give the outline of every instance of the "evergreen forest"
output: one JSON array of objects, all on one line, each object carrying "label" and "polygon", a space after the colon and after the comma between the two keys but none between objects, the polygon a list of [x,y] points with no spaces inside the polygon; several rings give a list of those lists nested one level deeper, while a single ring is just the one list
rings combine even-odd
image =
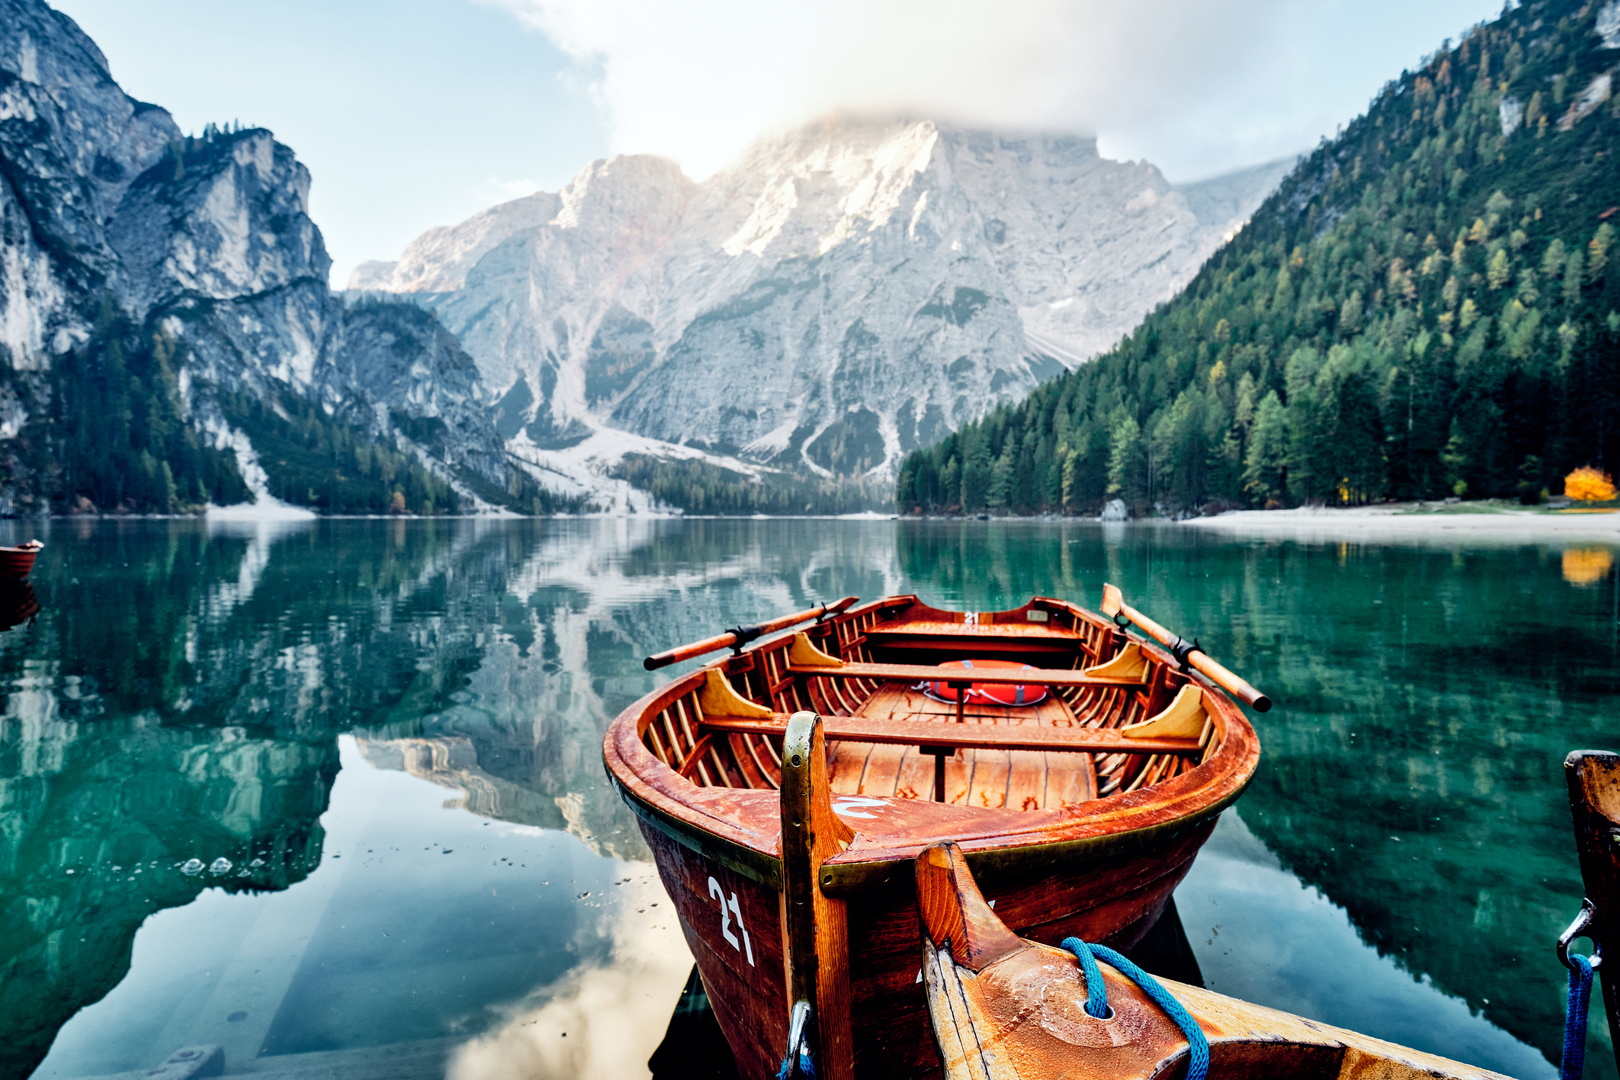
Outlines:
[{"label": "evergreen forest", "polygon": [[211,502],[223,505],[251,498],[232,453],[216,449],[200,436],[186,415],[177,373],[184,364],[184,344],[163,332],[143,336],[105,300],[91,336],[82,346],[57,358],[46,373],[43,393],[29,394],[31,419],[8,445],[0,461],[9,476],[37,494],[41,510],[63,511],[88,510],[170,513],[194,512]]},{"label": "evergreen forest", "polygon": [[[1,375],[0,390],[26,404],[26,421],[0,451],[0,474],[11,480],[20,496],[9,512],[188,514],[253,499],[231,448],[219,448],[194,416],[194,406],[207,399],[222,418],[250,438],[272,494],[286,502],[326,513],[450,514],[467,508],[454,487],[427,468],[413,451],[374,435],[365,418],[345,409],[331,415],[312,402],[284,390],[266,401],[248,392],[192,387],[193,407],[187,407],[179,373],[187,365],[186,344],[161,328],[141,330],[106,298],[87,342],[55,359],[39,381]],[[487,502],[530,514],[581,511],[585,500],[549,492],[516,466],[508,466],[503,486],[466,467],[455,469],[457,481]],[[414,442],[445,455],[445,422],[392,413],[390,425]]]},{"label": "evergreen forest", "polygon": [[1112,351],[905,459],[895,495],[902,511],[1093,512],[1115,498],[1142,512],[1460,497],[1515,497],[1533,503],[1579,465],[1620,468],[1620,261],[1613,250],[1620,221],[1620,171],[1613,157],[1620,115],[1612,74],[1620,63],[1620,27],[1597,27],[1599,4],[1575,0],[1532,0],[1471,31],[1383,88],[1366,113],[1309,155],[1176,298],[1159,308]]},{"label": "evergreen forest", "polygon": [[879,510],[890,511],[886,490],[858,478],[844,477],[831,479],[765,471],[758,479],[699,460],[667,460],[639,454],[626,454],[610,474],[689,514],[723,516],[763,514],[776,515],[833,515]]}]

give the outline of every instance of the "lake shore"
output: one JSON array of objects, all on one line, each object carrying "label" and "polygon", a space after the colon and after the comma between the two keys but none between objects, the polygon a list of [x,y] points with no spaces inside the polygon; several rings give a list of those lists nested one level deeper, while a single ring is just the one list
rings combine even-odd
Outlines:
[{"label": "lake shore", "polygon": [[1620,543],[1620,511],[1575,512],[1481,504],[1407,503],[1345,508],[1308,507],[1291,509],[1238,511],[1186,520],[1184,526],[1227,533],[1302,539],[1361,541],[1460,539],[1464,537],[1518,542],[1595,540]]}]

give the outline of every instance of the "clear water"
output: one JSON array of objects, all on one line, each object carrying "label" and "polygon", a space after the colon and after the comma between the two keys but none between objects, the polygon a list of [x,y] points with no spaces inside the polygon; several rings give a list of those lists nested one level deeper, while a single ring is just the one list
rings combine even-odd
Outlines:
[{"label": "clear water", "polygon": [[[1491,540],[1381,546],[1236,539],[1178,526],[816,521],[342,521],[213,530],[201,522],[0,522],[0,544],[39,533],[48,545],[31,580],[41,611],[0,636],[0,1075],[73,1078],[147,1069],[184,1044],[224,1045],[228,1072],[362,1056],[457,1077],[643,1076],[691,964],[638,834],[601,772],[599,739],[613,715],[665,678],[641,670],[644,654],[824,598],[915,591],[939,606],[994,610],[1043,593],[1095,604],[1104,580],[1270,692],[1278,708],[1255,719],[1265,750],[1260,774],[1177,894],[1187,932],[1212,988],[1527,1077],[1551,1076],[1561,1034],[1563,975],[1550,946],[1581,898],[1560,765],[1568,749],[1620,743],[1614,553],[1603,545]],[[1593,1016],[1589,1073],[1614,1077],[1604,1020]],[[0,592],[0,622],[25,599]]]}]

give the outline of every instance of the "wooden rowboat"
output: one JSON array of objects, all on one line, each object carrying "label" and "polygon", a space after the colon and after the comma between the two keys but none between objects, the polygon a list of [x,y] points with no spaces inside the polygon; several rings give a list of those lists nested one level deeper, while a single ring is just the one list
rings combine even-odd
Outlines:
[{"label": "wooden rowboat", "polygon": [[[916,861],[916,885],[923,924],[922,945],[931,1026],[946,1080],[1147,1080],[1185,1073],[1191,1043],[1175,1022],[1136,982],[1105,961],[1098,970],[1108,991],[1102,1019],[1086,1012],[1088,982],[1075,953],[1024,939],[1013,932],[984,899],[958,846],[946,843],[924,851]],[[1207,1042],[1209,1080],[1284,1078],[1291,1080],[1506,1080],[1499,1074],[1169,980],[1159,982],[1192,1017]]]},{"label": "wooden rowboat", "polygon": [[0,580],[23,580],[31,571],[38,553],[43,547],[43,543],[36,539],[15,547],[0,547]]},{"label": "wooden rowboat", "polygon": [[[1238,797],[1258,765],[1258,739],[1227,691],[1264,710],[1265,697],[1196,648],[1130,608],[1110,586],[1103,605],[1111,620],[1056,599],[1038,598],[1010,611],[954,614],[901,595],[861,604],[852,599],[727,633],[647,660],[649,669],[729,646],[735,654],[678,677],[620,713],[603,740],[607,772],[636,815],[680,919],[716,1016],[744,1077],[774,1076],[785,1056],[794,1002],[810,1003],[823,1078],[938,1076],[918,955],[913,860],[932,843],[955,840],[1003,918],[1023,935],[1052,944],[1072,934],[1128,949],[1153,925],[1222,811]],[[816,747],[826,740],[825,778],[812,784],[809,772],[824,768],[794,715],[814,719]],[[1024,687],[1022,706],[980,689]],[[975,658],[1017,663],[965,668]]]}]

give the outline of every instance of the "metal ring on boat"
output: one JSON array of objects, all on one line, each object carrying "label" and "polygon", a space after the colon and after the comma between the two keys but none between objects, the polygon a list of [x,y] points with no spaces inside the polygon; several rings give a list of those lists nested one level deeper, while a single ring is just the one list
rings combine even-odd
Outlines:
[{"label": "metal ring on boat", "polygon": [[1603,947],[1602,943],[1592,936],[1589,929],[1595,915],[1595,906],[1590,899],[1583,899],[1582,908],[1568,927],[1560,934],[1555,947],[1559,961],[1567,968],[1574,969],[1569,954],[1571,944],[1580,937],[1588,937],[1593,941],[1594,949],[1589,961],[1592,968],[1596,969],[1601,965]]}]

